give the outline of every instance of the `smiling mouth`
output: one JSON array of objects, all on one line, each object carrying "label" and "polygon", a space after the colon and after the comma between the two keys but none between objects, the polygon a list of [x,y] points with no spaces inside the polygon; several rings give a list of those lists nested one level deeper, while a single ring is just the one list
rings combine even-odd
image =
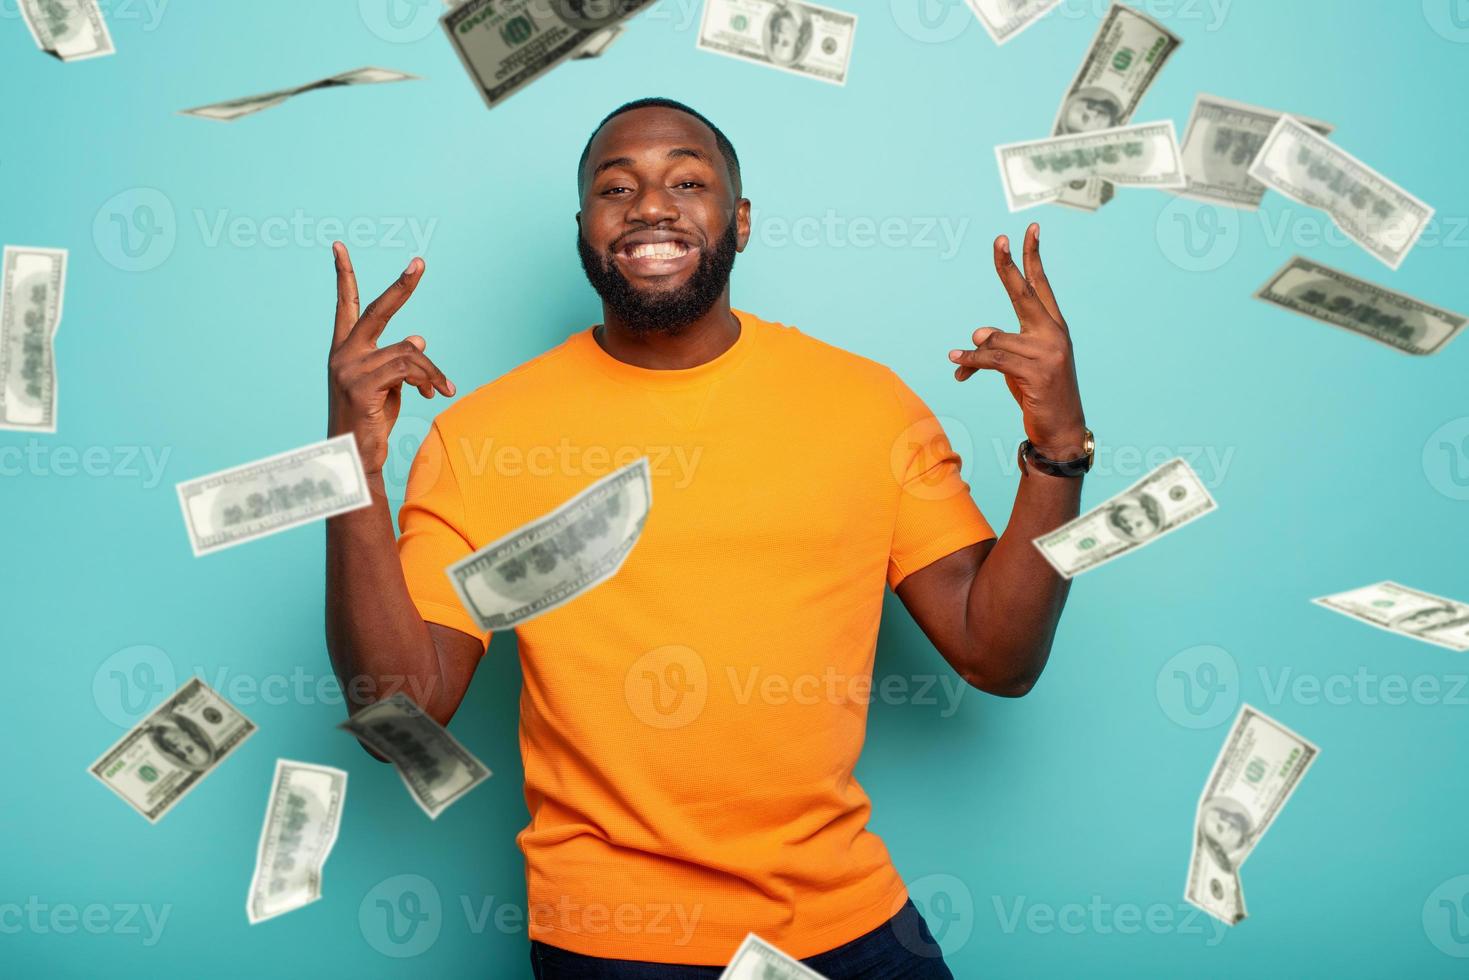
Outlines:
[{"label": "smiling mouth", "polygon": [[685,268],[697,254],[698,249],[683,242],[671,241],[628,244],[615,253],[621,263],[631,274],[642,277],[657,277],[671,275]]}]

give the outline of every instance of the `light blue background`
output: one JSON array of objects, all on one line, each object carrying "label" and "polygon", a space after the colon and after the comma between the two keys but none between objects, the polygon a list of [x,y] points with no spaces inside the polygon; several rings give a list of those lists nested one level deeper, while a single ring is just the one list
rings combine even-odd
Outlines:
[{"label": "light blue background", "polygon": [[[1172,537],[1077,581],[1044,679],[1028,698],[1008,702],[967,690],[958,705],[875,702],[859,777],[875,802],[872,823],[927,910],[957,976],[1462,975],[1469,917],[1440,907],[1469,893],[1463,764],[1469,708],[1463,656],[1376,631],[1308,604],[1309,598],[1386,579],[1469,600],[1465,553],[1469,458],[1437,447],[1466,433],[1466,344],[1417,360],[1256,303],[1251,293],[1296,251],[1449,308],[1467,309],[1463,101],[1469,18],[1462,0],[1147,3],[1185,41],[1135,118],[1185,120],[1201,90],[1329,120],[1341,144],[1439,209],[1440,223],[1395,274],[1334,234],[1323,217],[1270,194],[1261,216],[1176,205],[1167,194],[1123,190],[1103,213],[1005,212],[992,147],[1045,134],[1105,4],[1073,0],[1000,49],[959,2],[862,1],[850,81],[838,88],[695,51],[698,5],[663,0],[597,61],[566,65],[488,113],[437,28],[390,27],[382,0],[107,3],[117,56],[65,65],[37,53],[10,0],[0,6],[0,241],[71,249],[58,351],[61,403],[56,435],[2,434],[7,681],[0,905],[46,904],[38,920],[0,908],[0,964],[13,976],[526,976],[524,928],[474,930],[463,909],[524,909],[524,872],[513,838],[526,821],[516,731],[519,670],[510,639],[493,643],[453,728],[496,775],[433,823],[414,806],[395,775],[333,729],[343,710],[312,692],[330,672],[322,637],[322,527],[303,528],[201,560],[190,555],[173,484],[313,441],[325,435],[324,365],[333,302],[329,228],[271,244],[209,237],[219,221],[367,220],[355,258],[364,293],[376,293],[415,252],[386,218],[411,218],[429,229],[426,280],[387,338],[417,331],[462,391],[489,380],[600,317],[573,253],[574,162],[594,122],[624,100],[657,93],[686,100],[719,122],[739,149],[760,220],[899,219],[906,245],[857,247],[843,231],[807,248],[758,233],[735,271],[735,304],[893,366],[950,424],[980,505],[1000,523],[1012,499],[1020,415],[997,377],[955,385],[945,355],[978,325],[1014,322],[990,265],[990,238],[1041,218],[1048,268],[1073,329],[1087,414],[1106,452],[1084,493],[1090,507],[1143,475],[1145,457],[1197,451],[1220,510]],[[1318,743],[1323,755],[1242,874],[1252,917],[1225,935],[1181,902],[1195,803],[1238,702],[1252,703]],[[197,670],[234,697],[260,732],[157,826],[149,826],[84,771],[162,691]],[[351,796],[320,903],[252,928],[243,914],[268,783],[278,756],[349,767]],[[312,80],[369,63],[416,72],[424,81],[315,93],[230,125],[175,115],[177,109]],[[956,679],[891,597],[878,652],[878,677]],[[1440,694],[1397,706],[1355,686],[1336,703],[1290,684],[1359,674],[1437,679]],[[376,898],[399,900],[402,874],[440,896],[441,916],[395,946]],[[391,473],[397,487],[435,404],[409,393]],[[107,906],[104,933],[52,929],[49,908]],[[57,447],[104,447],[109,476],[70,475]],[[1199,681],[1206,660],[1226,685],[1203,715],[1173,670]],[[957,255],[920,237],[924,218],[965,228]],[[168,455],[160,478],[129,474],[128,446]],[[157,939],[114,907],[145,904],[169,916]],[[134,221],[129,259],[113,220]],[[304,676],[304,697],[273,688]]]}]

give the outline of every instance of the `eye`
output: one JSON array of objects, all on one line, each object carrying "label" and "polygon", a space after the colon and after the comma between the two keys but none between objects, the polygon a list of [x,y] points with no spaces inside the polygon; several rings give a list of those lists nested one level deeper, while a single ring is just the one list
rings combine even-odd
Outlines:
[{"label": "eye", "polygon": [[702,183],[694,180],[686,180],[677,183],[675,186],[681,189],[690,188],[700,188],[704,186]]},{"label": "eye", "polygon": [[619,185],[607,188],[600,192],[601,196],[608,196],[614,194],[615,192],[628,190],[630,189]]}]

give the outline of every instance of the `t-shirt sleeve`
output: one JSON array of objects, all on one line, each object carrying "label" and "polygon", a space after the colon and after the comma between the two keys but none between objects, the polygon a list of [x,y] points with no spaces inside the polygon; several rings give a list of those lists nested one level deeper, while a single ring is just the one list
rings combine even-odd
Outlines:
[{"label": "t-shirt sleeve", "polygon": [[449,565],[474,552],[467,529],[463,497],[459,483],[437,422],[427,433],[410,468],[404,502],[399,511],[399,556],[410,596],[424,620],[462,631],[486,643],[488,635],[464,609],[445,571]]},{"label": "t-shirt sleeve", "polygon": [[898,405],[897,434],[891,450],[892,470],[899,483],[897,511],[887,571],[887,584],[895,589],[906,576],[962,548],[995,537],[995,533],[970,495],[969,486],[960,474],[961,460],[940,423],[923,401],[894,373],[891,380]]}]

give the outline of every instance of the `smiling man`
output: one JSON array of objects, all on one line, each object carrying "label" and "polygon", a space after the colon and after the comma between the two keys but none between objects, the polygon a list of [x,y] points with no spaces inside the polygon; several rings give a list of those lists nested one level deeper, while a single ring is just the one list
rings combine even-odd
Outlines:
[{"label": "smiling man", "polygon": [[[866,701],[885,586],[893,588],[937,650],[971,686],[1005,697],[1025,695],[1043,669],[1068,588],[1031,542],[1077,515],[1081,478],[1092,458],[1066,328],[1040,263],[1037,226],[1027,230],[1022,275],[1003,236],[995,241],[994,263],[1019,318],[1019,330],[976,329],[972,349],[948,352],[960,382],[985,368],[1000,371],[1023,409],[1022,476],[1006,532],[997,539],[959,474],[959,461],[925,404],[887,367],[730,306],[729,273],[751,230],[735,148],[706,118],[676,102],[646,99],[617,109],[595,130],[578,165],[577,245],[584,270],[603,301],[603,319],[443,410],[425,439],[411,472],[396,542],[381,477],[404,382],[428,397],[456,392],[415,335],[380,349],[376,340],[424,274],[420,259],[363,312],[347,251],[337,244],[338,308],[330,362],[330,433],[356,435],[375,503],[328,521],[326,626],[329,650],[346,689],[431,691],[422,706],[443,723],[453,715],[490,640],[458,603],[444,568],[551,509],[638,455],[650,458],[653,503],[641,538],[613,579],[516,628],[521,663],[520,738],[530,822],[516,838],[526,857],[531,955],[536,978],[714,978],[750,931],[833,979],[951,977],[881,840],[867,829],[870,801],[852,776],[865,735]],[[698,461],[690,475],[655,462],[673,455]]]}]

